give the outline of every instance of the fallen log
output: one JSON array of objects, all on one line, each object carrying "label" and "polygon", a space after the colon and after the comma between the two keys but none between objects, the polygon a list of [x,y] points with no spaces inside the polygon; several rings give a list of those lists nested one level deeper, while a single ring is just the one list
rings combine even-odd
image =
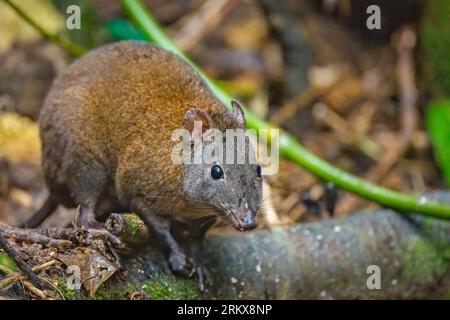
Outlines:
[{"label": "fallen log", "polygon": [[[244,233],[210,234],[206,241],[207,266],[212,276],[212,284],[207,292],[200,295],[193,280],[172,276],[166,261],[166,250],[152,237],[144,248],[121,256],[121,265],[125,271],[109,279],[94,297],[105,298],[143,297],[138,292],[151,299],[179,298],[252,299],[423,299],[448,298],[450,285],[450,222],[411,214],[401,214],[385,208],[356,213],[348,217]],[[435,193],[429,197],[450,202],[450,193]],[[130,229],[135,234],[143,234],[135,228],[143,225],[130,222],[136,226]],[[84,298],[88,295],[82,291],[73,298]],[[133,219],[124,219],[121,223],[126,223]]]},{"label": "fallen log", "polygon": [[[287,229],[280,228],[257,232],[251,235],[217,236],[210,238],[210,270],[214,276],[213,296],[227,298],[264,299],[359,299],[378,298],[382,299],[399,298],[444,298],[448,296],[449,280],[449,260],[445,261],[443,254],[449,249],[449,225],[445,231],[439,227],[439,245],[435,244],[425,236],[420,228],[400,215],[388,210],[379,210],[355,215],[348,218],[294,226]],[[439,224],[428,222],[422,226],[435,229]],[[378,287],[373,276],[378,271],[379,281]]]}]

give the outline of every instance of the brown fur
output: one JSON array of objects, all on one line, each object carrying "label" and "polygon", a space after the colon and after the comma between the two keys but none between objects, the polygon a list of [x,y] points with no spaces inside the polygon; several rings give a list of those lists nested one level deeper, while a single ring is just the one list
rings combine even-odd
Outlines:
[{"label": "brown fur", "polygon": [[56,79],[43,107],[40,119],[40,127],[43,146],[43,167],[47,183],[53,196],[61,203],[68,205],[80,204],[93,192],[100,192],[104,197],[118,200],[121,206],[129,208],[134,197],[143,197],[163,214],[187,215],[187,204],[181,195],[183,176],[183,167],[172,163],[170,156],[173,144],[171,137],[172,131],[183,127],[185,113],[190,108],[197,108],[207,111],[213,120],[214,127],[222,129],[237,127],[236,121],[226,109],[213,95],[197,74],[184,62],[171,53],[142,42],[119,42],[94,50],[73,63],[67,71]]}]

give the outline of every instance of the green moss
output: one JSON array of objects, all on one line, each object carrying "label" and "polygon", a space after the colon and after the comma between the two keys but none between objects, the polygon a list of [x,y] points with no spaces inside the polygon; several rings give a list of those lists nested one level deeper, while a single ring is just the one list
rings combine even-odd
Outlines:
[{"label": "green moss", "polygon": [[450,262],[450,247],[449,247],[445,249],[444,249],[442,253],[442,257],[447,261]]},{"label": "green moss", "polygon": [[129,282],[116,286],[112,287],[111,285],[105,284],[100,285],[93,298],[96,300],[119,300],[128,299],[136,290],[134,286]]},{"label": "green moss", "polygon": [[154,278],[146,281],[145,281],[142,288],[148,295],[150,299],[158,300],[162,300],[197,299],[199,298],[199,293],[195,284],[193,280],[185,279],[175,278],[167,276],[158,276]]},{"label": "green moss", "polygon": [[144,223],[136,214],[132,213],[126,213],[121,216],[124,221],[124,227],[121,231],[119,235],[123,241],[132,244],[136,244],[148,237],[148,230]]},{"label": "green moss", "polygon": [[105,285],[103,283],[97,290],[93,298],[95,300],[109,300],[108,297],[108,291]]},{"label": "green moss", "polygon": [[63,295],[65,300],[75,300],[77,296],[77,292],[76,290],[72,288],[68,288],[66,283],[65,279],[62,279],[58,281],[57,285],[56,285],[58,289]]},{"label": "green moss", "polygon": [[[119,300],[128,299],[136,290],[134,286],[129,282],[124,282],[126,283],[110,285],[111,284],[107,283],[100,285],[93,298],[95,300]],[[88,293],[82,288],[83,292],[81,293],[74,289],[71,289],[67,287],[65,279],[60,279],[56,285],[58,289],[64,296],[65,300],[88,299]]]},{"label": "green moss", "polygon": [[[164,276],[159,276],[152,279],[145,281],[141,289],[148,294],[149,299],[198,299],[199,296],[197,288],[193,280],[185,279],[179,279],[174,277]],[[134,285],[129,282],[119,284],[110,282],[108,282],[101,285],[96,292],[93,298],[95,300],[118,300],[129,299],[132,294],[137,291]],[[64,280],[59,281],[57,286],[67,300],[77,299],[79,295],[75,290],[67,288]],[[83,296],[87,296],[87,294],[83,294]]]},{"label": "green moss", "polygon": [[141,220],[135,215],[125,215],[124,218],[127,219],[128,225],[128,232],[130,237],[136,237],[141,231],[144,226],[142,220]]},{"label": "green moss", "polygon": [[423,230],[426,237],[428,239],[441,255],[444,258],[450,258],[450,254],[449,237],[450,228],[444,223],[442,225],[436,222],[436,219],[429,217],[424,217],[425,222]]},{"label": "green moss", "polygon": [[407,250],[400,255],[404,266],[404,276],[414,278],[426,282],[432,277],[438,276],[444,274],[448,268],[448,263],[445,262],[443,258],[430,243],[423,239],[416,236],[409,241]]}]

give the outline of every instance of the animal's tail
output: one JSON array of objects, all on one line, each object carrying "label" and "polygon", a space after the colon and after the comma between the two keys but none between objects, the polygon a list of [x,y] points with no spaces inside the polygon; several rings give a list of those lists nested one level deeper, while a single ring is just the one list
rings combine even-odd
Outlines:
[{"label": "animal's tail", "polygon": [[58,206],[58,204],[50,194],[49,196],[45,201],[41,208],[27,221],[23,224],[22,223],[21,227],[26,228],[35,228],[39,226],[47,217],[55,211]]}]

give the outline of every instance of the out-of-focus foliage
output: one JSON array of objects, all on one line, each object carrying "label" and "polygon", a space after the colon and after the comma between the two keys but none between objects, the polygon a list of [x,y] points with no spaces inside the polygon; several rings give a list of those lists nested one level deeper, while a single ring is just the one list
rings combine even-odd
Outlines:
[{"label": "out-of-focus foliage", "polygon": [[428,107],[426,115],[426,126],[432,141],[434,154],[439,165],[443,173],[446,182],[450,187],[450,100],[442,100],[434,103]]},{"label": "out-of-focus foliage", "polygon": [[[14,12],[11,8],[1,1],[0,2],[0,13],[1,11],[0,26],[1,33],[0,40],[0,51],[4,51],[11,47],[12,43],[16,41],[31,42],[41,37],[39,33],[32,27]],[[39,24],[48,31],[52,33],[56,33],[60,32],[64,25],[64,21],[63,17],[53,5],[47,0],[21,0],[15,2],[28,13],[30,13],[35,21],[39,21]]]},{"label": "out-of-focus foliage", "polygon": [[52,2],[59,12],[65,13],[69,6],[75,4],[80,7],[80,10],[82,14],[81,21],[81,29],[71,29],[73,30],[64,29],[66,35],[75,43],[91,49],[96,48],[100,44],[109,40],[104,28],[103,27],[103,21],[100,16],[101,12],[97,9],[93,7],[93,2],[89,0],[79,0],[75,2],[72,0],[52,0]]},{"label": "out-of-focus foliage", "polygon": [[147,39],[143,33],[135,27],[132,23],[127,20],[121,19],[113,19],[107,22],[106,27],[108,31],[112,36],[116,40],[126,40],[130,39],[137,40],[145,40]]},{"label": "out-of-focus foliage", "polygon": [[446,0],[433,0],[426,3],[425,13],[422,25],[421,39],[425,57],[424,61],[426,72],[432,81],[434,88],[439,90],[442,95],[450,96],[450,1]]},{"label": "out-of-focus foliage", "polygon": [[0,252],[0,266],[3,266],[11,270],[16,270],[16,266],[14,262],[9,256],[4,253]]},{"label": "out-of-focus foliage", "polygon": [[0,113],[0,156],[5,157],[8,161],[15,162],[20,162],[25,161],[38,163],[40,156],[40,142],[37,124],[29,119],[12,112],[7,112],[3,113]]}]

